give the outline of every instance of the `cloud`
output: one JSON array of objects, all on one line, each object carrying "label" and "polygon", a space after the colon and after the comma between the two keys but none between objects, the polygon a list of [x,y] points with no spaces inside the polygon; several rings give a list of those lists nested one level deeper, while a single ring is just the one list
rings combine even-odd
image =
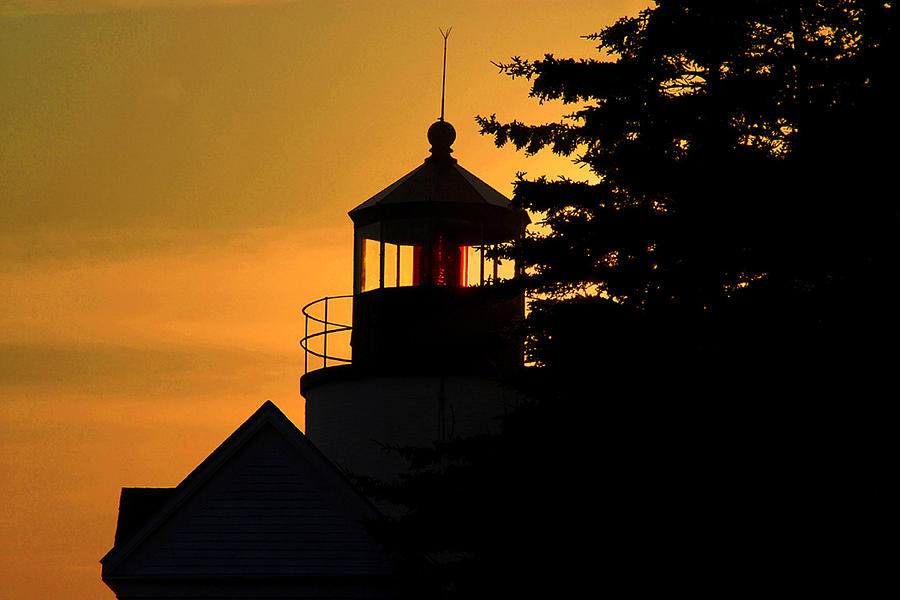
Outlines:
[{"label": "cloud", "polygon": [[246,6],[287,4],[294,3],[298,0],[0,0],[0,17],[58,14],[97,13],[154,9],[169,9],[192,8],[207,6]]},{"label": "cloud", "polygon": [[54,262],[69,269],[75,264],[128,260],[143,256],[161,256],[182,255],[213,250],[223,252],[230,250],[252,252],[260,246],[275,239],[281,239],[287,236],[286,232],[276,228],[201,230],[179,229],[94,229],[67,231],[30,231],[20,234],[0,233],[0,266],[9,270],[31,267],[36,263],[42,264],[44,268],[52,268]]},{"label": "cloud", "polygon": [[85,346],[57,346],[0,344],[0,386],[42,385],[57,393],[94,392],[118,392],[144,398],[193,394],[239,388],[250,392],[260,386],[259,382],[277,378],[288,364],[295,379],[302,360],[299,355],[276,355],[244,350],[195,347],[168,348],[160,347],[128,347],[97,344]]}]

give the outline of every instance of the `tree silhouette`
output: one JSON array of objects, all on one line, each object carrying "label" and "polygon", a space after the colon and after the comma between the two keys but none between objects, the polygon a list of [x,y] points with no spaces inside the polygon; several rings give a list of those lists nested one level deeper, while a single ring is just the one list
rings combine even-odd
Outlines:
[{"label": "tree silhouette", "polygon": [[877,589],[888,563],[883,552],[893,469],[884,406],[896,353],[876,342],[896,335],[897,204],[887,185],[893,158],[880,142],[896,127],[886,90],[890,77],[895,13],[891,3],[862,0],[763,0],[739,2],[659,0],[655,6],[591,35],[601,54],[596,60],[513,58],[500,72],[531,80],[531,96],[578,106],[563,122],[535,125],[478,117],[482,132],[531,154],[545,149],[573,158],[593,175],[589,181],[517,178],[513,203],[537,215],[545,228],[506,248],[506,255],[524,262],[525,274],[516,280],[532,298],[525,328],[529,357],[540,366],[515,379],[535,399],[507,417],[499,437],[454,441],[428,449],[405,449],[413,468],[402,481],[374,486],[371,493],[409,508],[403,517],[380,526],[380,535],[403,549],[429,552],[436,559],[416,577],[449,597],[567,596],[589,589],[619,597],[681,592],[704,598],[779,592],[866,594]]},{"label": "tree silhouette", "polygon": [[527,267],[522,283],[533,296],[529,349],[539,363],[577,371],[590,364],[623,363],[648,354],[682,359],[698,352],[735,352],[744,357],[775,348],[772,339],[810,352],[822,337],[844,332],[847,320],[872,311],[857,300],[861,285],[869,301],[877,298],[872,285],[892,285],[897,207],[878,190],[890,170],[879,140],[891,118],[886,99],[893,12],[890,3],[862,1],[766,0],[739,2],[666,1],[589,36],[608,57],[589,60],[558,59],[549,54],[537,62],[515,58],[499,67],[506,75],[531,79],[531,95],[541,101],[557,100],[580,107],[559,124],[500,123],[495,116],[477,118],[483,132],[532,154],[546,148],[570,157],[594,174],[592,182],[518,178],[513,203],[540,215],[547,229],[522,240],[509,252]]}]

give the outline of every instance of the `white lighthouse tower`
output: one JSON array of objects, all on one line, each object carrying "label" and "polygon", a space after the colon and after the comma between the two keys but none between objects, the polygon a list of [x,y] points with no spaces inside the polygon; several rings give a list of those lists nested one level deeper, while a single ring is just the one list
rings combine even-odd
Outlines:
[{"label": "white lighthouse tower", "polygon": [[[321,358],[322,369],[308,370],[301,379],[301,392],[306,401],[306,434],[326,456],[349,472],[390,478],[404,466],[400,458],[382,449],[392,445],[426,445],[439,440],[488,432],[497,426],[496,418],[515,400],[515,394],[501,386],[499,380],[522,363],[521,345],[512,328],[524,315],[523,295],[498,285],[497,261],[484,258],[486,248],[521,237],[529,220],[524,211],[510,207],[508,199],[460,166],[450,153],[457,133],[443,118],[427,129],[432,152],[423,164],[349,212],[354,226],[353,294],[319,300],[306,306],[307,334],[301,343],[307,354],[305,363],[309,368],[310,354]],[[328,319],[328,304],[352,299],[352,325],[335,324]],[[328,339],[350,330],[351,358],[330,355]]]}]

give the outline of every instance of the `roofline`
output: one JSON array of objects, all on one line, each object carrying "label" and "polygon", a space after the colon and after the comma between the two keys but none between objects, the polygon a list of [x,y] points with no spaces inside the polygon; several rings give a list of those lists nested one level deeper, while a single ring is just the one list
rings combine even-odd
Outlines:
[{"label": "roofline", "polygon": [[205,459],[186,476],[173,490],[173,495],[154,516],[121,547],[114,546],[99,560],[105,571],[114,569],[142,543],[146,538],[160,527],[191,497],[236,453],[268,422],[275,427],[298,451],[311,450],[327,464],[338,484],[345,486],[364,511],[375,517],[380,514],[371,502],[357,491],[348,480],[346,474],[329,459],[303,434],[273,402],[267,400],[243,423]]},{"label": "roofline", "polygon": [[363,202],[352,209],[347,213],[351,215],[355,212],[369,207],[365,206],[371,202],[376,206],[377,202],[375,199],[380,196],[388,194],[425,167],[428,163],[424,161],[421,165],[410,171]]},{"label": "roofline", "polygon": [[[508,208],[511,200],[500,192],[454,161],[443,168],[456,171],[469,188],[488,205],[496,206],[502,208]],[[381,201],[424,168],[434,164],[428,158],[422,164],[352,209],[348,213],[352,218],[354,214],[359,211],[382,205]],[[487,197],[494,195],[493,201]]]}]

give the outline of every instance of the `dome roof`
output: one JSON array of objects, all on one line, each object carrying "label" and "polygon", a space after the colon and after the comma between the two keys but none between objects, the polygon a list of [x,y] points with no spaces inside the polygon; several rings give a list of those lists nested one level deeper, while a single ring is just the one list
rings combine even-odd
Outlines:
[{"label": "dome roof", "polygon": [[349,212],[351,218],[358,227],[391,218],[456,218],[483,223],[486,241],[505,241],[515,238],[529,221],[525,211],[511,208],[508,198],[462,167],[450,155],[450,146],[455,138],[455,129],[445,121],[437,121],[428,129],[428,138],[432,145],[431,154],[424,163]]}]

